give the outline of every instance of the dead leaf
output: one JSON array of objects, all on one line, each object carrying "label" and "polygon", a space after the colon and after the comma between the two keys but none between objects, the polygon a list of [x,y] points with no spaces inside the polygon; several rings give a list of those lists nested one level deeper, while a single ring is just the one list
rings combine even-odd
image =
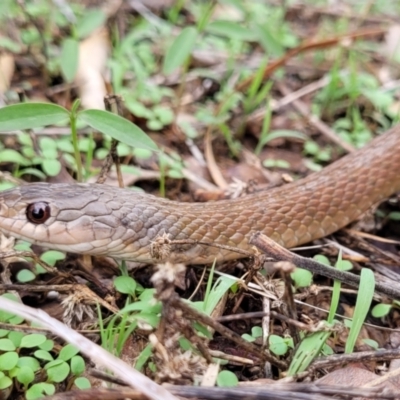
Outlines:
[{"label": "dead leaf", "polygon": [[95,31],[86,39],[81,42],[79,48],[79,61],[77,73],[74,80],[79,89],[81,101],[83,108],[100,109],[104,109],[104,98],[107,93],[104,77],[106,73],[106,65],[110,47],[109,37],[107,29],[103,27]]}]

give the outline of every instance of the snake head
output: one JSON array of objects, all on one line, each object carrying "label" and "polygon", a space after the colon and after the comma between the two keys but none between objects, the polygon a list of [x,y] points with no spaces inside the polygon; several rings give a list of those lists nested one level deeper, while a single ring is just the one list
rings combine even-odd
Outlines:
[{"label": "snake head", "polygon": [[42,246],[71,252],[93,254],[106,254],[108,245],[118,236],[118,222],[113,215],[112,191],[103,189],[101,185],[73,184],[57,184],[35,183],[0,192],[0,231],[6,235],[15,237]]}]

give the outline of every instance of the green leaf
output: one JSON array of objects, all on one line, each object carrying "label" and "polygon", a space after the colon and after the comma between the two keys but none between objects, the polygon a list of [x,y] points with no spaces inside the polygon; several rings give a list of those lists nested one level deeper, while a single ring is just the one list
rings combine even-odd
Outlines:
[{"label": "green leaf", "polygon": [[0,151],[0,162],[11,162],[19,165],[26,166],[31,164],[30,160],[29,160],[21,155],[20,153],[15,150],[11,149],[5,149]]},{"label": "green leaf", "polygon": [[52,356],[48,351],[42,350],[36,350],[34,354],[36,358],[47,361],[52,361],[54,360]]},{"label": "green leaf", "polygon": [[67,38],[63,41],[62,45],[60,59],[60,65],[61,71],[66,81],[70,83],[73,81],[77,71],[79,59],[79,42],[71,38]]},{"label": "green leaf", "polygon": [[[57,142],[53,139],[49,137],[44,136],[39,138],[39,144],[40,150],[44,153],[49,150],[55,151],[56,152],[57,150]],[[57,153],[55,153],[51,154],[54,156],[53,158],[57,156]],[[47,154],[46,157],[48,157]]]},{"label": "green leaf", "polygon": [[70,371],[70,369],[69,365],[65,362],[61,360],[56,360],[48,363],[45,367],[49,381],[57,383],[61,382],[66,379]]},{"label": "green leaf", "polygon": [[28,367],[29,368],[35,372],[39,370],[40,369],[40,365],[38,360],[35,358],[34,357],[24,356],[25,357],[20,357],[18,361],[17,366],[20,368],[24,367]]},{"label": "green leaf", "polygon": [[268,339],[269,341],[269,348],[275,355],[280,356],[285,355],[288,349],[287,343],[286,343],[282,337],[275,335],[270,335]]},{"label": "green leaf", "polygon": [[171,73],[176,69],[182,66],[188,59],[194,47],[198,34],[197,28],[190,26],[184,28],[181,32],[175,39],[172,44],[167,51],[166,51],[162,69],[163,73],[167,75]]},{"label": "green leaf", "polygon": [[325,256],[323,255],[317,254],[319,255],[316,255],[312,258],[322,264],[329,266],[331,266],[329,259]]},{"label": "green leaf", "polygon": [[[9,322],[16,317],[18,318],[19,317],[14,315],[14,314],[1,310],[0,311],[0,322]],[[13,301],[19,302],[19,301],[16,297],[16,296],[11,293],[6,293],[1,295],[1,297],[3,297]]]},{"label": "green leaf", "polygon": [[148,344],[141,352],[137,358],[135,364],[135,369],[138,369],[136,370],[141,371],[144,366],[150,358],[152,356],[153,350],[153,346],[150,344]]},{"label": "green leaf", "polygon": [[92,9],[94,10],[87,11],[84,15],[78,22],[75,28],[76,35],[80,38],[84,38],[88,36],[96,29],[100,27],[105,23],[106,19],[106,15],[102,10],[98,9]]},{"label": "green leaf", "polygon": [[0,356],[0,371],[8,371],[14,368],[17,364],[19,356],[16,352],[8,352],[1,355]]},{"label": "green leaf", "polygon": [[291,277],[293,280],[295,284],[296,288],[305,287],[307,287],[311,285],[313,276],[312,273],[306,270],[300,268],[296,268],[294,272],[291,273]]},{"label": "green leaf", "polygon": [[242,334],[242,338],[247,341],[250,342],[254,342],[256,340],[253,336],[246,333],[244,334]]},{"label": "green leaf", "polygon": [[15,325],[17,325],[21,324],[24,320],[23,318],[16,315],[14,316],[12,316],[8,321],[8,323]]},{"label": "green leaf", "polygon": [[388,218],[395,221],[400,221],[400,212],[393,211],[388,214]]},{"label": "green leaf", "polygon": [[203,311],[208,315],[211,315],[212,311],[214,310],[218,303],[232,285],[236,283],[235,280],[226,276],[220,276],[215,283],[212,288],[209,292],[209,295],[205,299]]},{"label": "green leaf", "polygon": [[135,296],[136,285],[136,281],[132,278],[127,276],[120,276],[116,278],[115,278],[113,283],[117,291],[124,294],[128,294],[132,296]]},{"label": "green leaf", "polygon": [[1,329],[0,330],[0,338],[2,338],[8,335],[10,332],[9,330]]},{"label": "green leaf", "polygon": [[74,375],[78,375],[82,374],[85,370],[85,363],[84,359],[80,356],[73,356],[70,363],[71,365],[71,371]]},{"label": "green leaf", "polygon": [[365,338],[361,340],[363,341],[362,342],[367,345],[374,349],[374,350],[378,350],[379,348],[379,343],[372,339]]},{"label": "green leaf", "polygon": [[361,330],[362,326],[365,321],[367,315],[373,298],[375,286],[375,279],[372,270],[365,268],[364,267],[361,271],[359,289],[353,316],[352,323],[347,341],[345,347],[345,353],[352,353],[357,339]]},{"label": "green leaf", "polygon": [[261,327],[259,326],[253,326],[251,330],[251,333],[252,337],[257,338],[262,337],[263,335],[263,331]]},{"label": "green leaf", "polygon": [[160,106],[154,106],[153,109],[154,114],[160,121],[163,125],[167,125],[171,124],[174,120],[174,114],[172,110],[171,109],[164,106],[158,105]]},{"label": "green leaf", "polygon": [[18,272],[16,277],[19,282],[23,283],[33,281],[35,278],[36,280],[36,275],[31,271],[27,269],[23,269]]},{"label": "green leaf", "polygon": [[57,105],[45,103],[23,103],[21,104],[11,105],[0,109],[0,131],[4,132],[16,130],[29,129],[51,125],[58,123],[64,122],[69,119],[69,112],[64,108]]},{"label": "green leaf", "polygon": [[233,372],[225,370],[226,371],[222,371],[218,374],[217,381],[217,386],[222,387],[233,387],[238,385],[238,379],[236,375]]},{"label": "green leaf", "polygon": [[79,353],[79,350],[77,348],[70,344],[68,344],[62,348],[57,359],[60,360],[67,361],[71,359],[74,356]]},{"label": "green leaf", "polygon": [[8,337],[14,344],[16,348],[19,348],[23,337],[26,335],[24,334],[26,333],[22,332],[13,331],[9,333]]},{"label": "green leaf", "polygon": [[304,134],[300,132],[291,130],[274,130],[269,133],[264,137],[262,141],[262,145],[264,145],[271,141],[275,139],[281,138],[286,139],[292,139],[307,140],[307,135]]},{"label": "green leaf", "polygon": [[54,344],[53,340],[47,339],[44,343],[38,346],[40,350],[51,351],[53,349],[54,345]]},{"label": "green leaf", "polygon": [[18,177],[20,177],[27,174],[27,175],[31,175],[39,179],[40,180],[44,180],[46,179],[46,175],[41,171],[35,168],[25,168],[18,171]]},{"label": "green leaf", "polygon": [[85,123],[91,127],[112,137],[124,143],[133,147],[145,148],[150,150],[157,151],[158,149],[155,143],[138,127],[126,119],[106,111],[100,110],[84,110],[78,114],[78,121]]},{"label": "green leaf", "polygon": [[257,34],[259,42],[264,49],[266,54],[278,57],[282,56],[285,50],[281,43],[275,38],[271,31],[271,27],[268,26],[268,24],[255,24],[254,29]]},{"label": "green leaf", "polygon": [[21,341],[20,347],[23,348],[31,348],[36,347],[44,343],[47,339],[45,335],[41,334],[30,334],[25,336],[24,336]]},{"label": "green leaf", "polygon": [[327,331],[317,332],[311,334],[307,336],[302,340],[295,353],[287,373],[288,376],[292,376],[297,374],[306,370],[311,363],[319,354],[321,350],[329,336],[330,336],[331,332]]},{"label": "green leaf", "polygon": [[6,389],[12,385],[12,381],[9,377],[5,376],[4,376],[0,378],[0,390],[2,390]]},{"label": "green leaf", "polygon": [[43,171],[44,171],[46,175],[51,176],[56,176],[60,173],[62,166],[59,160],[55,159],[43,159],[42,164]]},{"label": "green leaf", "polygon": [[21,368],[20,368],[17,374],[17,380],[21,383],[26,386],[32,382],[33,382],[35,375],[34,376],[34,371],[30,368],[26,366],[25,366]]},{"label": "green leaf", "polygon": [[126,306],[121,310],[120,310],[119,314],[123,315],[125,313],[135,311],[145,311],[149,313],[157,314],[162,311],[161,310],[161,304],[158,302],[154,302],[154,300],[147,300],[143,301],[137,301],[130,304]]},{"label": "green leaf", "polygon": [[10,339],[2,338],[4,339],[0,339],[0,351],[14,351],[16,348],[12,341]]},{"label": "green leaf", "polygon": [[83,377],[79,377],[74,380],[74,385],[78,387],[78,388],[82,390],[89,389],[91,388],[91,386],[90,382],[87,378]]},{"label": "green leaf", "polygon": [[35,400],[47,395],[52,396],[55,392],[55,387],[53,384],[47,383],[41,382],[43,383],[38,383],[31,386],[26,392],[25,397],[26,395],[26,400]]},{"label": "green leaf", "polygon": [[125,98],[126,106],[130,112],[131,111],[135,116],[144,118],[149,119],[153,117],[153,113],[151,109],[140,102],[134,98],[128,97],[126,100]]},{"label": "green leaf", "polygon": [[45,262],[51,266],[54,266],[58,260],[59,261],[65,259],[65,253],[60,252],[60,251],[53,250],[49,250],[45,252],[40,256],[40,259]]},{"label": "green leaf", "polygon": [[207,26],[206,30],[207,32],[227,37],[227,38],[232,39],[247,41],[252,41],[256,40],[257,36],[250,30],[242,25],[236,22],[221,20],[217,20],[212,22]]},{"label": "green leaf", "polygon": [[371,313],[372,313],[373,317],[377,318],[381,318],[389,314],[392,308],[392,305],[390,304],[382,304],[382,303],[374,306]]},{"label": "green leaf", "polygon": [[348,271],[352,269],[353,267],[352,263],[348,260],[338,260],[334,266],[340,270],[344,271]]}]

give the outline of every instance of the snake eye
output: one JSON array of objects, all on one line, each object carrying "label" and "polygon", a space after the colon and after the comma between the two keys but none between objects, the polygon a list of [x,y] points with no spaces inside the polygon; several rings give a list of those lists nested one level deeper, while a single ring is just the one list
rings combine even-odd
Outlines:
[{"label": "snake eye", "polygon": [[26,212],[27,219],[31,222],[35,224],[41,224],[45,222],[50,216],[50,207],[48,203],[44,202],[36,202],[38,203],[33,203],[28,206]]}]

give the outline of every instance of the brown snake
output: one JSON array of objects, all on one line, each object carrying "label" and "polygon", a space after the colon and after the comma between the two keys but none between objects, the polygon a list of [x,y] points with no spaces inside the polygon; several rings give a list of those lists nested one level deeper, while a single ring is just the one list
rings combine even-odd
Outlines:
[{"label": "brown snake", "polygon": [[381,201],[400,189],[400,124],[377,138],[360,150],[342,158],[322,171],[290,184],[237,199],[206,203],[181,203],[135,192],[129,189],[120,189],[104,185],[84,184],[53,184],[41,183],[29,184],[0,193],[0,230],[5,234],[50,248],[95,255],[107,255],[115,258],[148,262],[158,262],[152,250],[152,243],[158,238],[167,237],[172,240],[188,241],[187,243],[173,244],[161,260],[189,263],[202,263],[239,258],[244,256],[232,250],[203,245],[198,242],[223,245],[250,251],[249,239],[254,232],[260,231],[282,245],[289,248],[329,235],[353,221],[375,204]]}]

